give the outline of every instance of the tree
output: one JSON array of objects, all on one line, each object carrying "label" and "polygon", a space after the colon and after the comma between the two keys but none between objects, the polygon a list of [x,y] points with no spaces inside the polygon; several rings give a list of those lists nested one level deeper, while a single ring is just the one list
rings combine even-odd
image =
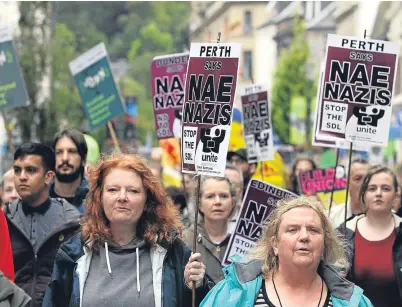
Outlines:
[{"label": "tree", "polygon": [[27,142],[36,139],[43,141],[44,117],[46,102],[49,94],[44,91],[43,83],[49,75],[49,70],[50,60],[48,52],[54,17],[53,12],[53,2],[32,1],[32,2],[19,2],[20,14],[19,24],[21,33],[17,41],[17,47],[20,57],[20,61],[22,73],[25,80],[31,105],[14,109],[10,111],[17,119],[17,124],[20,129],[21,133],[22,142]]},{"label": "tree", "polygon": [[[189,38],[188,27],[188,18],[190,14],[190,2],[103,2],[93,6],[93,2],[20,2],[21,17],[20,21],[21,35],[17,46],[20,56],[23,75],[26,82],[31,105],[10,111],[17,116],[17,124],[22,132],[23,141],[29,141],[37,138],[42,141],[51,139],[56,131],[64,125],[79,128],[86,122],[81,101],[68,67],[68,62],[100,42],[105,42],[112,61],[122,58],[129,58],[131,67],[129,75],[122,79],[122,95],[138,96],[138,109],[137,134],[143,142],[148,131],[153,132],[154,128],[150,81],[150,66],[152,58],[157,55],[180,52],[188,47]],[[100,141],[104,138],[106,128],[102,127],[90,133]],[[43,94],[43,88],[48,89],[48,93]],[[44,81],[48,83],[48,87],[43,87]]]},{"label": "tree", "polygon": [[310,95],[307,76],[307,61],[309,54],[309,47],[306,38],[306,32],[304,22],[299,17],[295,17],[294,22],[294,36],[289,49],[281,51],[272,90],[272,113],[273,127],[279,138],[284,144],[289,144],[290,126],[290,114],[291,100],[298,96],[305,97],[316,97]]},{"label": "tree", "polygon": [[[146,133],[140,133],[150,131],[154,134],[155,128],[153,114],[151,91],[151,77],[150,68],[152,59],[156,56],[178,52],[183,52],[186,47],[188,48],[188,32],[187,25],[190,9],[189,3],[175,2],[150,2],[146,3],[128,2],[126,7],[132,12],[129,18],[122,17],[122,21],[125,25],[124,35],[128,38],[131,32],[126,30],[135,28],[138,34],[131,39],[130,47],[126,54],[130,64],[130,77],[136,82],[138,93],[145,93],[139,99],[138,109],[139,117],[137,123],[138,135],[141,141],[145,141]],[[143,21],[148,19],[148,23]]]},{"label": "tree", "polygon": [[127,13],[125,6],[125,2],[120,2],[116,1],[110,2],[99,2],[94,5],[93,2],[83,2],[58,2],[57,5],[56,16],[58,22],[65,24],[75,34],[76,40],[76,49],[79,54],[84,52],[100,42],[105,42],[106,44],[123,29],[117,21],[118,17]]},{"label": "tree", "polygon": [[68,68],[68,63],[75,58],[77,54],[76,50],[75,37],[74,33],[70,31],[65,24],[57,23],[55,27],[55,34],[51,46],[52,68],[52,75],[51,98],[47,106],[45,116],[46,123],[45,134],[45,139],[53,139],[54,134],[64,126],[68,126],[74,128],[79,128],[84,120],[84,115],[82,103]]},{"label": "tree", "polygon": [[[85,130],[85,124],[87,121],[81,99],[77,88],[68,67],[68,63],[77,57],[81,53],[77,51],[76,36],[65,24],[57,23],[55,27],[55,32],[51,47],[52,67],[52,92],[51,99],[46,109],[45,118],[46,122],[45,139],[49,140],[53,139],[55,132],[67,127]],[[105,127],[101,127],[89,133],[92,136],[101,144],[102,144],[106,136],[105,131]]]}]

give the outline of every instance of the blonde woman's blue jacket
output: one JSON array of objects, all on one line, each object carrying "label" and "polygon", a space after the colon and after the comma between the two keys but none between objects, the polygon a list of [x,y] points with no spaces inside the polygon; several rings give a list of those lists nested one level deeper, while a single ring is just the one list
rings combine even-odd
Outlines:
[{"label": "blonde woman's blue jacket", "polygon": [[[223,307],[227,306],[234,307],[253,307],[257,296],[262,284],[261,266],[262,262],[258,260],[254,260],[247,263],[233,263],[223,269],[225,279],[219,282],[208,294],[201,303],[200,307]],[[362,289],[338,275],[334,269],[324,264],[320,264],[318,272],[325,282],[330,292],[334,307],[373,307],[369,299],[364,296]]]}]

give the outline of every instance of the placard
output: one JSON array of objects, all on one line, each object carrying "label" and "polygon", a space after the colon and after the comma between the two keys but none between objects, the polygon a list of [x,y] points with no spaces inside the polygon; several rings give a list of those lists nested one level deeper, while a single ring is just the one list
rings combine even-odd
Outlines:
[{"label": "placard", "polygon": [[23,78],[19,63],[18,57],[13,43],[11,30],[8,26],[0,25],[0,110],[9,109],[29,105],[30,102],[24,79]]},{"label": "placard", "polygon": [[387,146],[392,110],[392,97],[396,75],[399,47],[396,43],[384,41],[365,39],[329,34],[328,36],[323,86],[319,103],[319,113],[318,134],[327,136],[333,139],[342,139],[353,142],[363,142],[383,146]]},{"label": "placard", "polygon": [[181,129],[182,113],[184,98],[184,90],[185,76],[187,71],[188,53],[182,53],[154,57],[151,66],[151,73],[152,95],[154,115],[157,139],[175,138],[181,138]]},{"label": "placard", "polygon": [[79,91],[83,104],[85,113],[90,125],[90,130],[95,129],[103,125],[114,118],[125,112],[125,108],[114,79],[110,66],[107,52],[104,43],[100,43],[91,49],[69,63],[69,67]]},{"label": "placard", "polygon": [[256,246],[257,240],[261,237],[263,230],[263,225],[269,217],[272,212],[276,207],[278,200],[297,197],[297,195],[288,191],[258,180],[250,180],[240,211],[238,219],[236,223],[235,229],[230,238],[227,249],[222,261],[222,265],[226,265],[230,263],[231,257],[240,258],[245,257],[252,248]]},{"label": "placard", "polygon": [[185,102],[183,107],[182,138],[182,172],[187,173],[196,173],[201,175],[224,176],[230,134],[233,105],[236,90],[241,44],[228,44],[192,43],[191,46],[185,86]]},{"label": "placard", "polygon": [[[321,65],[321,70],[319,79],[317,95],[316,99],[317,99],[316,107],[314,117],[313,127],[312,140],[312,145],[317,146],[331,148],[339,148],[349,150],[350,148],[350,142],[343,139],[335,139],[329,136],[320,134],[320,130],[318,128],[319,117],[321,113],[321,104],[318,102],[321,96],[322,92],[324,71],[323,72],[324,65]],[[353,142],[353,150],[364,151],[370,151],[372,147],[370,143]]]},{"label": "placard", "polygon": [[241,96],[242,108],[242,115],[243,133],[246,144],[248,160],[249,163],[263,162],[264,161],[274,159],[274,147],[272,131],[271,112],[269,105],[269,99],[267,86],[262,84],[258,85],[253,85],[242,88]]}]

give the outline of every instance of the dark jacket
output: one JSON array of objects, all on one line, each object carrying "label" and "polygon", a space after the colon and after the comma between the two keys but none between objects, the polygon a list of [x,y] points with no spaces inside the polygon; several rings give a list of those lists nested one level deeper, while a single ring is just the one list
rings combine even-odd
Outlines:
[{"label": "dark jacket", "polygon": [[[88,181],[84,178],[83,177],[81,183],[76,192],[74,198],[70,203],[76,207],[80,213],[84,213],[85,209],[84,201],[89,190],[88,185]],[[49,193],[50,197],[55,198],[61,196],[56,195],[54,190],[55,180],[53,180],[49,186]]]},{"label": "dark jacket", "polygon": [[[230,236],[228,235],[226,239],[218,245],[212,242],[204,228],[203,222],[199,222],[197,229],[197,238],[196,251],[202,255],[202,261],[206,267],[206,272],[212,279],[216,283],[224,279],[224,275],[222,271],[222,266],[221,261],[228,245]],[[190,249],[192,249],[194,234],[194,224],[184,232],[184,241]]]},{"label": "dark jacket", "polygon": [[[79,307],[92,256],[92,252],[88,251],[84,247],[81,236],[78,234],[60,247],[55,264],[51,281],[47,290],[42,307]],[[191,306],[192,292],[185,284],[184,279],[184,270],[190,256],[191,252],[180,239],[176,237],[172,243],[164,241],[154,245],[151,249],[151,256],[154,284],[161,285],[161,289],[154,290],[155,302],[155,307],[187,307]],[[213,282],[206,276],[202,285],[196,291],[197,296],[196,305],[198,306],[202,300],[213,286]],[[161,284],[156,280],[160,278]]]},{"label": "dark jacket", "polygon": [[[402,218],[401,218],[394,214],[394,218],[396,227],[396,237],[393,245],[392,252],[392,257],[394,269],[395,277],[397,282],[400,295],[402,301],[402,227],[401,229]],[[361,214],[349,219],[346,224],[346,235],[348,251],[348,260],[350,267],[348,271],[347,279],[353,282],[355,273],[354,268],[355,244],[355,236],[356,226],[359,219],[363,218],[366,214]],[[343,234],[345,234],[345,229],[343,224],[337,229]]]},{"label": "dark jacket", "polygon": [[21,289],[13,283],[6,278],[0,270],[0,307],[23,307],[28,306],[32,299]]},{"label": "dark jacket", "polygon": [[32,297],[32,307],[37,307],[41,306],[44,294],[51,276],[53,267],[57,252],[61,243],[74,235],[79,228],[79,213],[77,209],[63,199],[51,199],[51,206],[59,206],[62,215],[64,219],[64,223],[48,235],[46,240],[39,247],[36,255],[34,249],[31,243],[17,214],[17,207],[22,205],[22,201],[18,200],[9,205],[6,209],[6,214],[10,235],[13,253],[15,272],[15,283]]}]

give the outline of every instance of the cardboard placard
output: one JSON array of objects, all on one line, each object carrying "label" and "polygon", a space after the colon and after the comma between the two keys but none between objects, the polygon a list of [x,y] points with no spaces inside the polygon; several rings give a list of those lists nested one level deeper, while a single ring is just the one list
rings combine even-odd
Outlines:
[{"label": "cardboard placard", "polygon": [[182,136],[182,172],[187,173],[196,173],[201,175],[224,176],[231,126],[232,113],[237,81],[241,44],[234,44],[224,43],[220,44],[200,43],[192,43],[191,47],[185,86],[185,102],[183,107]]},{"label": "cardboard placard", "polygon": [[158,139],[177,138],[181,138],[181,125],[184,96],[184,86],[189,54],[187,53],[181,53],[155,57],[152,62],[151,67],[151,73],[152,95],[156,132]]},{"label": "cardboard placard", "polygon": [[279,200],[298,196],[288,191],[258,180],[250,180],[246,193],[244,197],[239,216],[236,224],[235,229],[230,238],[226,252],[222,261],[222,265],[226,265],[230,263],[231,257],[239,257],[241,258],[247,255],[250,250],[256,245],[257,240],[261,237],[264,224],[272,212],[276,207]]},{"label": "cardboard placard", "polygon": [[98,128],[114,118],[125,112],[125,108],[117,87],[110,67],[108,55],[104,43],[100,43],[91,49],[69,63],[69,67],[79,91],[83,104],[85,113],[90,125],[91,130]]},{"label": "cardboard placard", "polygon": [[242,106],[242,115],[243,133],[246,144],[248,160],[249,163],[263,162],[264,161],[274,159],[274,147],[272,130],[271,113],[269,105],[269,99],[268,90],[265,85],[253,85],[242,88],[241,98]]},{"label": "cardboard placard", "polygon": [[11,30],[8,26],[0,25],[0,110],[9,109],[29,105],[30,102],[24,79],[23,78],[19,63],[18,57],[13,43]]},{"label": "cardboard placard", "polygon": [[364,39],[328,34],[328,40],[322,89],[318,103],[318,134],[333,139],[341,139],[351,142],[363,142],[383,146],[387,146],[392,108],[392,97],[396,75],[399,47],[396,43],[384,41]]},{"label": "cardboard placard", "polygon": [[[338,166],[335,173],[335,168],[315,169],[316,170],[304,171],[300,172],[298,177],[299,181],[300,191],[305,195],[311,196],[320,193],[331,193],[332,190],[337,191],[346,189],[347,179],[345,170],[343,166]],[[334,174],[335,176],[335,183],[334,180]]]},{"label": "cardboard placard", "polygon": [[[322,92],[324,71],[323,72],[324,65],[321,65],[321,69],[318,86],[317,96],[317,100],[314,118],[313,128],[312,141],[312,145],[315,146],[325,147],[332,148],[350,149],[350,142],[343,139],[334,139],[325,135],[319,134],[318,124],[319,120],[319,116],[321,113],[321,106],[319,102],[318,102],[321,96]],[[370,151],[372,146],[368,143],[364,143],[354,142],[353,147],[354,150],[365,151]]]}]

